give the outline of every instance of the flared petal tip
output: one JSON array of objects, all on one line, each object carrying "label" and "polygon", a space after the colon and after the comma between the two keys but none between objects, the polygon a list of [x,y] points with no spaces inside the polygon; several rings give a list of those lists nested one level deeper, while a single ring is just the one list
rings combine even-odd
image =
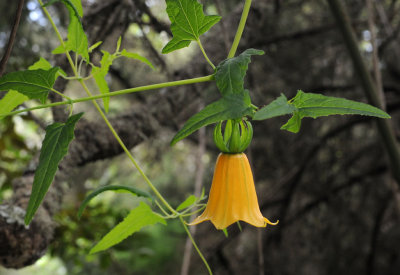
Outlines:
[{"label": "flared petal tip", "polygon": [[279,220],[275,221],[277,222],[272,222],[268,220],[268,219],[264,217],[264,219],[266,223],[266,226],[268,224],[273,225],[277,225],[279,222]]}]

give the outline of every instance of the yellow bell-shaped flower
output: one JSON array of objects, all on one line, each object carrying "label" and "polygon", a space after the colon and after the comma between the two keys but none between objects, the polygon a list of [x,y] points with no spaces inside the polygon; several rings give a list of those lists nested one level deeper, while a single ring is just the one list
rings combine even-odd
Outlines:
[{"label": "yellow bell-shaped flower", "polygon": [[221,153],[218,157],[215,169],[210,193],[208,202],[204,212],[189,225],[194,225],[207,220],[211,221],[217,229],[224,229],[233,223],[240,220],[257,227],[264,227],[268,224],[274,225],[279,222],[273,223],[263,216],[259,208],[253,177],[248,159],[244,153],[232,154]]}]

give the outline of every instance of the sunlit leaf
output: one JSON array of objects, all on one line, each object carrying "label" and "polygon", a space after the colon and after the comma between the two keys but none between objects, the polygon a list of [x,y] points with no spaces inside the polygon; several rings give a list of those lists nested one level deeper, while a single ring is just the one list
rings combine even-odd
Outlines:
[{"label": "sunlit leaf", "polygon": [[35,173],[34,179],[32,187],[32,191],[26,212],[25,219],[25,224],[29,224],[44,198],[54,178],[60,162],[67,153],[70,142],[74,139],[74,130],[76,123],[84,113],[80,113],[70,117],[66,123],[54,123],[46,128],[46,134],[42,144],[41,152],[39,158],[39,163]]},{"label": "sunlit leaf", "polygon": [[[60,2],[64,3],[67,8],[69,12],[70,20],[68,27],[67,41],[63,42],[65,43],[66,51],[73,51],[81,56],[88,61],[89,59],[88,41],[82,25],[81,18],[83,15],[83,10],[81,0],[53,0],[45,4],[45,6],[52,4],[56,2]],[[64,53],[64,49],[61,45],[52,51],[53,54],[60,54]]]},{"label": "sunlit leaf", "polygon": [[[106,76],[113,61],[116,57],[117,56],[113,55],[106,51],[102,51],[103,55],[101,60],[100,62],[101,66],[99,67],[93,67],[93,71],[92,71],[94,79],[98,87],[101,94],[108,94],[110,91],[108,84],[106,80]],[[104,97],[103,100],[104,108],[106,113],[108,113],[110,97]]]},{"label": "sunlit leaf", "polygon": [[89,47],[88,52],[90,53],[102,44],[102,41],[100,41],[96,43]]},{"label": "sunlit leaf", "polygon": [[248,69],[248,65],[251,61],[251,55],[261,55],[265,53],[261,50],[252,49],[248,49],[239,55],[239,56],[222,61],[217,67],[215,77],[217,86],[221,93],[223,95],[235,93],[242,93],[244,89],[244,78]]},{"label": "sunlit leaf", "polygon": [[1,99],[0,100],[0,119],[4,118],[2,117],[1,116],[10,112],[14,110],[14,108],[15,108],[29,99],[28,97],[14,90],[9,90],[5,96]]},{"label": "sunlit leaf", "polygon": [[197,41],[201,35],[207,31],[222,18],[216,15],[205,16],[203,10],[203,6],[195,0],[166,0],[167,6],[166,12],[167,11],[171,24],[171,30],[173,37],[162,50],[164,54],[186,47],[193,41]]},{"label": "sunlit leaf", "polygon": [[190,206],[194,203],[195,203],[197,199],[196,196],[192,195],[190,195],[187,199],[178,206],[176,210],[179,211],[184,209]]},{"label": "sunlit leaf", "polygon": [[126,216],[124,220],[115,227],[108,233],[91,249],[90,254],[105,250],[119,243],[134,233],[140,231],[144,227],[149,225],[153,225],[159,223],[166,225],[166,221],[159,215],[153,212],[149,206],[146,203],[140,202],[139,206],[134,209]]}]

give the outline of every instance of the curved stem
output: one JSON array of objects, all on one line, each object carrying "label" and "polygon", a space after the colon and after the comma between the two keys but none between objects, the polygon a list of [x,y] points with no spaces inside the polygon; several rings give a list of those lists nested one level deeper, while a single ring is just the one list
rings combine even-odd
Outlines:
[{"label": "curved stem", "polygon": [[[104,113],[101,109],[97,102],[93,99],[92,102],[102,118],[122,148],[126,154],[138,171],[148,185],[159,199],[172,213],[176,213],[176,212],[169,204],[159,192],[157,189],[146,175],[132,155],[129,150],[125,145]],[[83,80],[79,80],[80,83],[84,89],[88,96],[93,96],[84,82]]]},{"label": "curved stem", "polygon": [[200,40],[199,38],[197,41],[197,42],[204,56],[207,61],[211,66],[213,69],[214,71],[216,67],[215,66],[212,62],[208,57],[204,49]]},{"label": "curved stem", "polygon": [[234,57],[240,41],[246,23],[250,8],[252,0],[246,0],[244,6],[239,24],[237,31],[235,35],[234,40],[233,42],[227,58],[231,58]]},{"label": "curved stem", "polygon": [[51,90],[52,91],[64,98],[68,100],[68,104],[69,103],[73,100],[71,98],[54,89],[52,87]]},{"label": "curved stem", "polygon": [[46,7],[43,7],[44,4],[43,4],[42,0],[38,0],[39,4],[41,5],[42,9],[49,20],[61,44],[63,48],[69,63],[75,75],[77,75],[77,72],[72,59],[69,53],[66,49],[66,46],[62,37],[57,27],[51,17]]},{"label": "curved stem", "polygon": [[198,247],[189,230],[185,222],[181,216],[179,216],[179,218],[186,232],[198,254],[202,260],[206,267],[210,275],[212,275],[213,274],[211,270],[210,266],[209,266],[207,261]]},{"label": "curved stem", "polygon": [[[209,75],[207,76],[183,80],[160,83],[142,86],[121,90],[116,91],[106,94],[100,94],[93,96],[75,99],[68,99],[68,101],[57,102],[46,104],[24,109],[11,112],[4,114],[0,114],[0,117],[4,117],[21,113],[34,110],[52,107],[69,104],[73,104],[83,102],[109,97],[126,94],[137,92],[145,91],[163,88],[168,87],[178,86],[197,83],[212,81],[214,80],[214,75]],[[79,80],[86,80],[83,78],[77,77],[73,77],[74,79]]]}]

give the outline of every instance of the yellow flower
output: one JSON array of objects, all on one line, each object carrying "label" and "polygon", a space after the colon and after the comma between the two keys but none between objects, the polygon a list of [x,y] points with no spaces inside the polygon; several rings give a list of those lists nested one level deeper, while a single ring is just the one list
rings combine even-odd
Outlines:
[{"label": "yellow flower", "polygon": [[253,177],[248,159],[244,153],[232,154],[221,153],[218,157],[214,173],[213,180],[208,202],[205,211],[189,225],[194,225],[207,220],[211,221],[217,229],[224,229],[233,223],[240,220],[257,227],[264,227],[268,224],[274,225],[279,222],[273,223],[263,216],[259,208]]}]

